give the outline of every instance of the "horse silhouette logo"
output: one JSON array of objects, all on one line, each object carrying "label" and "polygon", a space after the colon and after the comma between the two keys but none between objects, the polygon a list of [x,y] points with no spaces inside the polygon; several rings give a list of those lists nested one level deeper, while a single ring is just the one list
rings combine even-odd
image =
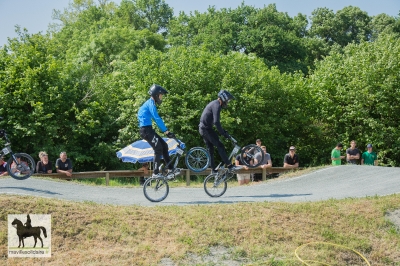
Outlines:
[{"label": "horse silhouette logo", "polygon": [[[50,239],[48,237],[48,233],[50,233],[51,227],[51,219],[50,215],[44,215],[29,214],[25,215],[8,215],[9,225],[9,257],[49,257],[51,250]],[[36,247],[37,243],[37,239],[39,239],[41,244],[40,246]],[[33,237],[34,243],[33,242],[31,237]],[[23,221],[27,221],[24,224]],[[44,236],[44,239],[41,237]]]}]

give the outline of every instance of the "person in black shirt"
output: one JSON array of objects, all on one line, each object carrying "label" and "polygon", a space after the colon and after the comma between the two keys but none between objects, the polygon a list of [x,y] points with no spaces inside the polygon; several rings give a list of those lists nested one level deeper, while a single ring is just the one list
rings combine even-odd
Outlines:
[{"label": "person in black shirt", "polygon": [[64,151],[60,153],[60,159],[59,157],[56,161],[56,172],[59,173],[63,173],[69,177],[73,176],[72,175],[72,164],[70,159],[66,157],[68,156],[67,155],[65,151]]},{"label": "person in black shirt", "polygon": [[49,162],[48,155],[45,151],[41,151],[39,154],[40,161],[37,162],[36,168],[36,172],[39,173],[49,174],[52,173],[52,164],[50,160]]},{"label": "person in black shirt", "polygon": [[227,138],[231,137],[230,136],[227,131],[222,128],[220,121],[220,113],[222,108],[227,108],[228,102],[234,98],[229,92],[225,90],[221,90],[218,94],[218,99],[210,102],[204,109],[200,119],[199,130],[200,135],[202,136],[207,148],[210,155],[210,162],[213,173],[216,167],[214,159],[214,147],[216,147],[225,165],[227,165],[229,169],[234,169],[235,165],[230,162],[224,146],[220,140],[217,134],[213,129],[214,124],[220,134]]},{"label": "person in black shirt", "polygon": [[291,146],[289,149],[289,153],[285,155],[284,160],[284,166],[282,167],[289,168],[298,168],[299,166],[299,158],[297,154],[295,153],[296,149],[294,146]]}]

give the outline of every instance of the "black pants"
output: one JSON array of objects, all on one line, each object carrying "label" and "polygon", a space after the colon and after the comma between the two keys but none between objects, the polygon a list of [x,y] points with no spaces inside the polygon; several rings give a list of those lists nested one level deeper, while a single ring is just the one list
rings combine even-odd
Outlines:
[{"label": "black pants", "polygon": [[[153,149],[154,151],[154,160],[153,158],[154,166],[154,174],[158,174],[159,173],[159,169],[161,156],[163,156],[165,162],[167,165],[170,161],[170,158],[168,152],[168,145],[155,131],[152,127],[141,127],[140,130],[140,134],[141,138],[147,141]],[[173,168],[172,164],[167,168],[171,169]]]},{"label": "black pants", "polygon": [[221,157],[221,158],[226,165],[230,165],[231,163],[229,160],[224,146],[220,140],[217,134],[214,130],[205,129],[203,128],[199,128],[199,132],[203,139],[207,147],[210,157],[211,168],[214,169],[216,167],[214,159],[214,146],[218,148],[217,149]]}]

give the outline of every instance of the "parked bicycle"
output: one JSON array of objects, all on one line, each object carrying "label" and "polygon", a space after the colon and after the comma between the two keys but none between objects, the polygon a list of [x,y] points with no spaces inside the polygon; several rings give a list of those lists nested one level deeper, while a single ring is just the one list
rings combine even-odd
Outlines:
[{"label": "parked bicycle", "polygon": [[[232,169],[225,168],[221,162],[212,173],[205,178],[204,183],[204,189],[207,194],[211,197],[220,197],[226,192],[227,188],[227,183],[236,173],[238,171],[244,167],[242,166],[237,166]],[[250,168],[254,168],[260,166],[264,159],[264,153],[260,147],[254,144],[252,144],[242,147],[238,145],[236,140],[230,135],[230,139],[234,147],[229,157],[230,161],[240,150],[240,158],[244,165]],[[259,157],[260,156],[254,165],[254,158],[257,153]],[[246,160],[242,159],[246,157]]]},{"label": "parked bicycle", "polygon": [[[170,162],[166,166],[160,165],[160,172],[163,177],[161,178],[150,177],[144,182],[143,187],[143,191],[146,198],[150,201],[155,202],[159,202],[164,200],[168,196],[169,192],[169,186],[168,181],[175,179],[180,172],[180,168],[177,168],[180,157],[182,156],[184,152],[183,143],[174,137],[174,139],[178,144],[176,149],[176,153],[170,156]],[[168,172],[169,167],[172,163],[173,167],[173,171]]]},{"label": "parked bicycle", "polygon": [[[9,139],[5,130],[0,128],[0,137],[6,140],[5,146],[0,152],[0,157],[10,154],[10,158],[8,160],[6,168],[9,175],[14,178],[18,180],[23,180],[29,178],[34,172],[35,166],[35,162],[32,157],[28,154],[24,153],[14,153],[11,148],[11,143]],[[4,120],[1,116],[0,120]]]}]

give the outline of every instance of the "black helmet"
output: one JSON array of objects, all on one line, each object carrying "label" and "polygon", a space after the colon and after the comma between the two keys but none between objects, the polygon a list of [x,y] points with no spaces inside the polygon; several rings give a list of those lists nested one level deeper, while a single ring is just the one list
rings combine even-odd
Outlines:
[{"label": "black helmet", "polygon": [[164,95],[168,93],[168,91],[161,86],[156,84],[153,84],[149,89],[148,93],[151,95],[157,104],[161,104],[162,101],[160,100],[159,95],[162,94]]},{"label": "black helmet", "polygon": [[218,94],[218,98],[220,98],[222,102],[222,108],[227,108],[227,105],[230,100],[235,99],[233,95],[227,91],[225,90],[221,90]]}]

